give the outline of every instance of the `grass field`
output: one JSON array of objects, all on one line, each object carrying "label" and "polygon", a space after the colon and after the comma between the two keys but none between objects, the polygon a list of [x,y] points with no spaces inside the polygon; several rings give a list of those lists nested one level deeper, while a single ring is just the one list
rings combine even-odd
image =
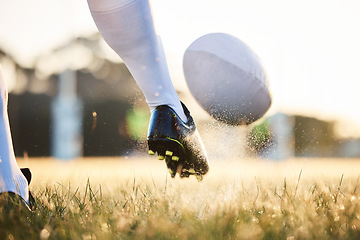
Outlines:
[{"label": "grass field", "polygon": [[360,239],[360,196],[359,192],[360,160],[330,159],[295,159],[282,162],[269,162],[253,159],[240,160],[226,159],[211,162],[211,170],[201,183],[194,178],[188,179],[171,179],[165,168],[164,162],[148,157],[130,158],[88,158],[66,163],[50,159],[19,159],[19,166],[30,167],[33,174],[31,188],[35,195],[38,207],[33,216],[15,223],[0,219],[0,239],[231,239]]}]

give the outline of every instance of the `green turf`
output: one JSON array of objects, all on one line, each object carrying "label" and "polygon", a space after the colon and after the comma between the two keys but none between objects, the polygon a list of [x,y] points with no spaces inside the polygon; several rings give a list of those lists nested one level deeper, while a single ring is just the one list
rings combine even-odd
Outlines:
[{"label": "green turf", "polygon": [[[120,177],[121,181],[111,184],[112,179],[102,182],[95,178],[93,183],[90,176],[86,179],[64,179],[52,182],[36,179],[33,187],[38,208],[29,218],[14,216],[9,219],[0,215],[0,239],[207,239],[350,239],[360,239],[360,208],[359,181],[357,176],[333,173],[328,176],[311,175],[306,174],[307,168],[289,172],[276,178],[260,173],[236,176],[231,173],[219,176],[209,175],[202,183],[198,183],[195,178],[186,180],[172,179],[164,174],[155,176],[151,173],[138,175]],[[281,168],[277,164],[274,169]]]}]

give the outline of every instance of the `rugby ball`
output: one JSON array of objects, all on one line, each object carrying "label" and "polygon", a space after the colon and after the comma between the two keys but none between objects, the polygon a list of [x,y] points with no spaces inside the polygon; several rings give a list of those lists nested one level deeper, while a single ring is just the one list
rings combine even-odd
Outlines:
[{"label": "rugby ball", "polygon": [[233,125],[247,125],[261,118],[267,111],[272,103],[267,76],[258,56],[243,42],[237,38],[231,35],[223,33],[210,33],[195,40],[186,50],[183,59],[183,69],[186,82],[191,93],[196,100],[211,116],[220,121]]}]

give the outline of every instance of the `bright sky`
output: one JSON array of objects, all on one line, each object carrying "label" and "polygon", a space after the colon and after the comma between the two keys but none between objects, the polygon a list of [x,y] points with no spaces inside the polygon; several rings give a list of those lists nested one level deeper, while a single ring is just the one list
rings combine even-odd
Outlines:
[{"label": "bright sky", "polygon": [[[184,88],[182,70],[182,55],[189,44],[198,37],[211,32],[223,32],[231,34],[246,42],[261,59],[269,77],[273,98],[272,112],[283,111],[294,113],[303,113],[328,119],[340,119],[360,125],[360,70],[360,0],[304,0],[300,1],[286,0],[183,0],[179,1],[159,0],[152,0],[153,9],[157,30],[161,37],[164,45],[171,71],[177,87]],[[37,55],[59,45],[72,36],[77,36],[97,31],[88,10],[86,0],[31,0],[0,0],[0,45],[8,49],[23,63],[29,63]],[[356,131],[352,128],[343,131]]]}]

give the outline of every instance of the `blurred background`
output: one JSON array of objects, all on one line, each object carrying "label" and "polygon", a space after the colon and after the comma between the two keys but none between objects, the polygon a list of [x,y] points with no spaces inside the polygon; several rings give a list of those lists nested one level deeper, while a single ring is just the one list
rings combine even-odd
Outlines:
[{"label": "blurred background", "polygon": [[[193,114],[210,156],[215,158],[230,154],[234,157],[250,158],[256,156],[276,160],[298,157],[360,157],[360,113],[358,106],[360,102],[360,59],[360,14],[360,2],[355,0],[288,1],[284,0],[267,1],[217,0],[178,1],[152,0],[152,6],[157,32],[161,36],[173,81],[181,99],[188,105]],[[9,115],[16,156],[51,156],[63,159],[69,159],[85,156],[121,156],[140,155],[146,153],[146,135],[149,116],[148,108],[141,93],[121,59],[109,48],[98,33],[85,0],[12,0],[0,0],[0,61],[9,90]],[[189,93],[182,73],[182,56],[188,46],[197,38],[210,32],[224,32],[235,36],[247,43],[259,56],[268,75],[273,99],[272,107],[263,118],[250,126],[227,126],[212,119],[202,110]]]}]

